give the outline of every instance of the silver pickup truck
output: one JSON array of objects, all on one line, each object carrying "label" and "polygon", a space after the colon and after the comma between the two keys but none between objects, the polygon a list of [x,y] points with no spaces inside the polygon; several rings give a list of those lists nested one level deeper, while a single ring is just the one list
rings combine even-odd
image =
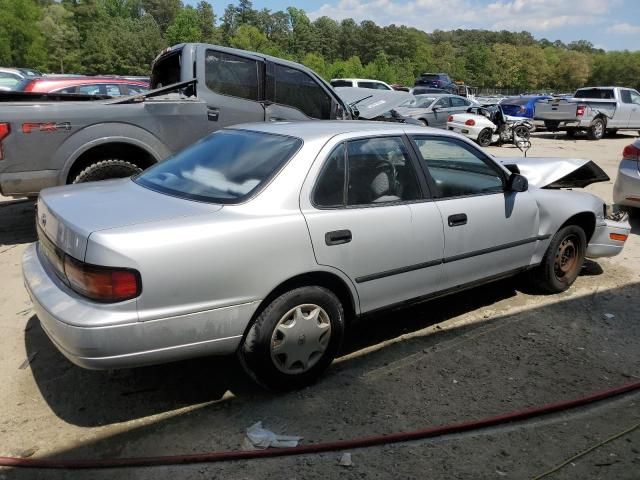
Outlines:
[{"label": "silver pickup truck", "polygon": [[591,139],[597,140],[601,138],[607,133],[615,134],[618,130],[640,130],[640,95],[635,89],[620,87],[585,87],[577,90],[572,98],[556,98],[536,103],[534,119],[544,121],[545,127],[551,131],[565,130],[570,137],[579,132],[586,132]]},{"label": "silver pickup truck", "polygon": [[[30,100],[16,101],[16,95],[0,98],[0,194],[7,196],[35,196],[43,187],[129,176],[165,158],[211,132],[232,124],[260,121],[314,119],[351,119],[351,110],[329,85],[311,70],[299,64],[261,54],[206,44],[180,44],[163,51],[152,64],[151,93],[144,95],[114,99],[61,101],[61,95],[49,97],[40,95]],[[183,95],[156,95],[175,89],[176,85],[182,88]]]}]

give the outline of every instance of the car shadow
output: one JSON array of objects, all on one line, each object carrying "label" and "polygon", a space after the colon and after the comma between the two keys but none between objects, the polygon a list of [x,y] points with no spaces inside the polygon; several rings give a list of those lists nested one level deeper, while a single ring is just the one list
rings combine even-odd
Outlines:
[{"label": "car shadow", "polygon": [[0,202],[0,245],[13,245],[33,242],[37,240],[37,236],[35,222],[35,200],[30,199],[18,200]]},{"label": "car shadow", "polygon": [[[430,335],[406,337],[390,346],[337,362],[317,384],[302,390],[285,393],[238,393],[227,401],[200,404],[191,409],[109,430],[102,430],[74,444],[65,443],[44,457],[62,459],[117,458],[176,454],[237,449],[241,443],[245,428],[259,420],[277,433],[301,435],[308,444],[460,422],[556,402],[630,382],[638,367],[637,344],[638,326],[632,321],[638,308],[638,282],[588,295],[561,295],[553,302],[512,311],[460,327],[454,327]],[[109,381],[96,380],[93,374],[48,379],[38,378],[43,362],[38,355],[32,366],[38,384],[55,412],[83,426],[95,426],[154,412],[159,404],[177,409],[198,382],[209,384],[207,388],[216,399],[224,389],[232,385],[238,370],[225,361],[197,360],[205,365],[198,371],[196,363],[181,362],[171,366],[99,374]],[[428,302],[419,309],[402,309],[369,320],[397,332],[396,322],[415,329],[490,301],[482,294],[499,298],[514,291],[510,283],[497,283],[491,287],[449,297],[449,302]],[[264,478],[283,464],[264,462]],[[162,395],[142,391],[146,384],[156,385]],[[6,478],[18,478],[22,470],[5,470]],[[32,318],[30,336],[40,337]],[[84,398],[81,410],[73,395]],[[47,478],[66,478],[62,471]],[[565,414],[549,421],[567,421]],[[63,362],[48,355],[44,360]],[[421,321],[411,317],[426,315]],[[138,405],[157,403],[156,407]],[[601,312],[616,313],[606,317]]]},{"label": "car shadow", "polygon": [[640,209],[636,208],[630,213],[629,218],[629,222],[631,226],[631,233],[636,235],[640,235]]},{"label": "car shadow", "polygon": [[[105,425],[136,419],[201,403],[222,400],[229,391],[235,396],[254,398],[269,394],[255,384],[242,368],[235,356],[199,358],[155,366],[109,371],[93,371],[80,368],[68,361],[50,341],[36,316],[31,316],[25,329],[25,344],[32,374],[42,396],[56,415],[68,423],[86,427]],[[348,330],[341,352],[341,356],[432,326],[451,318],[517,295],[514,281],[505,280],[457,294],[408,307],[370,315],[353,323]]]}]

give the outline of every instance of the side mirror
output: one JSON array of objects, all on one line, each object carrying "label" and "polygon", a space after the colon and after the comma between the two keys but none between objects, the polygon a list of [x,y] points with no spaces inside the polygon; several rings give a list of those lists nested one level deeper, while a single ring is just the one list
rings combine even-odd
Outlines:
[{"label": "side mirror", "polygon": [[517,173],[513,173],[509,176],[508,183],[508,191],[517,192],[524,192],[528,190],[528,180],[522,175]]},{"label": "side mirror", "polygon": [[435,106],[433,107],[432,108],[432,112],[434,112],[434,113],[440,110],[440,107]]}]

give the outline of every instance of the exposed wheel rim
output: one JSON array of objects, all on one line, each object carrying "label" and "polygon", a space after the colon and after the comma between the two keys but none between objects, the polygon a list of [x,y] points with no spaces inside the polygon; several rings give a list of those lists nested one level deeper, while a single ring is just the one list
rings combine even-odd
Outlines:
[{"label": "exposed wheel rim", "polygon": [[530,137],[529,130],[525,127],[519,127],[514,130],[514,134],[515,136],[525,140],[529,138]]},{"label": "exposed wheel rim", "polygon": [[554,271],[557,278],[563,280],[567,278],[571,278],[577,269],[578,263],[579,240],[575,235],[571,235],[564,238],[560,244],[556,253],[554,265]]},{"label": "exposed wheel rim", "polygon": [[482,131],[479,135],[479,143],[482,145],[486,145],[490,144],[491,140],[492,134],[490,131],[486,130]]},{"label": "exposed wheel rim", "polygon": [[594,136],[599,137],[603,135],[603,130],[604,126],[602,122],[600,121],[595,121],[593,125],[593,132]]},{"label": "exposed wheel rim", "polygon": [[281,317],[274,329],[270,344],[271,358],[277,369],[287,374],[301,374],[312,368],[322,357],[329,344],[331,333],[331,324],[329,316],[323,308],[315,304],[302,304],[291,309]]}]

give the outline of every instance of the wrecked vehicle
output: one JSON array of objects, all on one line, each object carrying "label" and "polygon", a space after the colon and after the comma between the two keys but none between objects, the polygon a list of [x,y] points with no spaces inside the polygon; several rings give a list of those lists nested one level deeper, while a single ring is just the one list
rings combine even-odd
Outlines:
[{"label": "wrecked vehicle", "polygon": [[613,87],[589,87],[578,89],[572,98],[555,98],[545,101],[538,102],[535,107],[534,119],[543,121],[547,130],[551,131],[566,130],[567,136],[573,136],[577,133],[585,132],[591,140],[599,140],[607,133],[614,134],[619,130],[640,130],[640,94],[632,88]]},{"label": "wrecked vehicle", "polygon": [[45,189],[37,205],[38,242],[27,247],[22,262],[24,281],[43,329],[63,355],[79,366],[96,369],[125,368],[213,354],[237,354],[243,366],[261,384],[273,389],[299,388],[316,380],[340,352],[340,345],[351,320],[379,310],[425,300],[521,273],[538,289],[550,293],[566,291],[575,281],[585,259],[619,255],[631,228],[628,223],[607,219],[603,200],[589,193],[561,189],[609,179],[595,163],[584,160],[530,159],[496,160],[470,141],[448,131],[396,123],[331,121],[256,123],[224,128],[133,178]]},{"label": "wrecked vehicle", "polygon": [[486,147],[493,143],[500,145],[507,143],[512,143],[516,145],[520,142],[528,142],[532,131],[534,127],[532,123],[525,118],[505,115],[500,104],[469,107],[465,113],[450,115],[447,122],[447,129],[472,139],[481,146]]},{"label": "wrecked vehicle", "polygon": [[[0,194],[7,196],[35,196],[44,187],[130,176],[162,160],[213,131],[234,124],[257,121],[327,119],[352,119],[351,112],[327,82],[303,65],[262,54],[207,44],[181,44],[164,50],[155,60],[152,67],[151,92],[117,99],[102,99],[91,101],[68,94],[38,95],[13,92],[0,102]],[[181,94],[165,95],[179,87]]]},{"label": "wrecked vehicle", "polygon": [[400,113],[400,106],[406,102],[414,98],[412,94],[403,91],[387,90],[374,90],[365,88],[347,87],[336,87],[336,92],[349,107],[352,111],[353,117],[362,120],[382,121],[411,124],[416,125],[421,125],[421,122],[409,116]]}]

